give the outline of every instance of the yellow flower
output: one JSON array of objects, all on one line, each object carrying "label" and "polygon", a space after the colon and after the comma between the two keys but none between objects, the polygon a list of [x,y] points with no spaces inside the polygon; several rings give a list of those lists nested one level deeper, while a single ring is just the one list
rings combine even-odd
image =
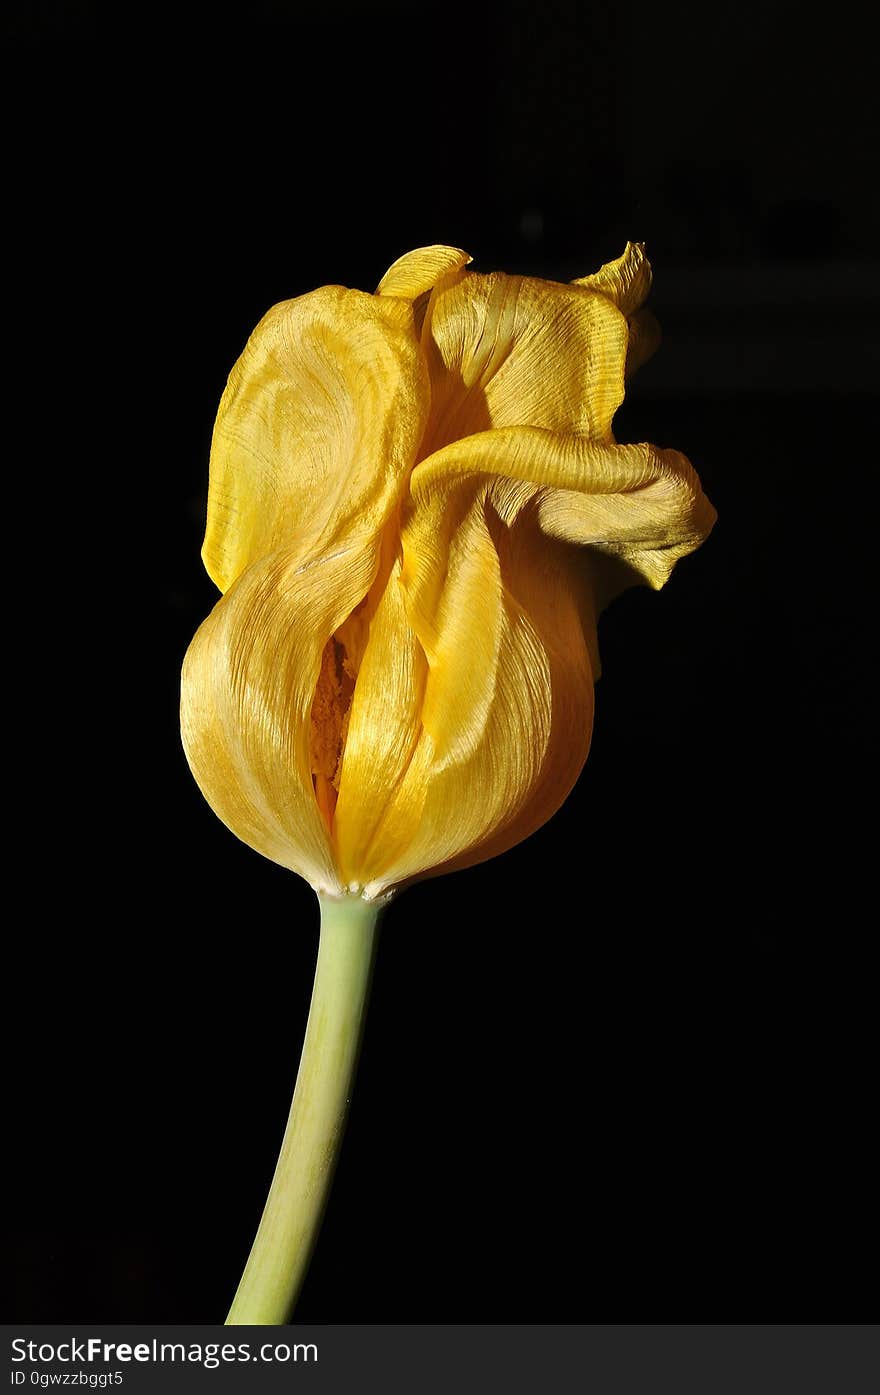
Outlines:
[{"label": "yellow flower", "polygon": [[473,863],[505,850],[546,822],[568,794],[587,757],[591,728],[598,611],[624,587],[639,581],[660,588],[676,561],[703,541],[716,517],[689,462],[676,451],[615,443],[611,421],[623,398],[625,376],[654,346],[653,322],[639,311],[650,286],[650,268],[641,245],[629,244],[621,258],[571,285],[467,270],[467,254],[446,246],[414,250],[390,267],[374,296],[332,285],[272,308],[256,328],[228,381],[214,431],[204,562],[224,594],[193,640],[182,673],[182,732],[192,772],[217,815],[245,842],[326,893],[381,898],[412,878]]}]

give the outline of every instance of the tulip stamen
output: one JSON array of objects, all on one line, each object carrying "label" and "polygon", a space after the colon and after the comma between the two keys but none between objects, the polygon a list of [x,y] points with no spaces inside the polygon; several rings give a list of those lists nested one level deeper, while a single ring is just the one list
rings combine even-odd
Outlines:
[{"label": "tulip stamen", "polygon": [[310,756],[313,788],[320,812],[327,828],[331,832],[338,794],[343,754],[356,678],[356,669],[344,643],[334,634],[324,647],[319,675],[310,716]]}]

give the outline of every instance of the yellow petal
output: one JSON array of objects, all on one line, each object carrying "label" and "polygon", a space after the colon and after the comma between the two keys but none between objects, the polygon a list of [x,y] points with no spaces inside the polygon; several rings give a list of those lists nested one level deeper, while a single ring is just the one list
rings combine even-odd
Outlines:
[{"label": "yellow petal", "polygon": [[572,431],[597,440],[610,439],[612,418],[623,397],[627,334],[626,320],[608,297],[559,284],[495,273],[488,275],[469,274],[453,284],[441,284],[433,294],[421,333],[431,379],[431,414],[419,455],[425,457],[448,443],[492,428],[526,425],[554,431]]},{"label": "yellow petal", "polygon": [[187,654],[182,675],[181,722],[184,747],[196,781],[215,812],[236,835],[266,857],[304,876],[314,887],[338,894],[342,890],[315,776],[329,783],[313,738],[313,712],[325,648],[371,586],[377,563],[377,545],[336,552],[301,565],[294,548],[278,550],[249,567],[220,601],[198,631]]},{"label": "yellow petal", "polygon": [[608,297],[628,319],[628,345],[626,357],[626,377],[630,377],[656,350],[660,343],[660,326],[651,312],[641,308],[651,289],[652,273],[643,244],[628,242],[623,255],[605,266],[592,275],[577,279],[571,284]]},{"label": "yellow petal", "polygon": [[[563,801],[583,765],[589,745],[592,709],[592,675],[584,630],[590,616],[589,597],[583,597],[570,550],[541,536],[531,506],[520,507],[505,482],[497,480],[491,498],[478,487],[463,490],[452,513],[442,506],[410,518],[403,538],[419,551],[426,532],[442,531],[438,554],[448,558],[435,612],[428,616],[393,597],[394,629],[402,637],[408,617],[427,659],[427,674],[417,661],[399,665],[396,693],[388,685],[387,662],[395,663],[391,642],[370,677],[376,692],[364,709],[384,713],[398,733],[396,755],[369,784],[370,721],[363,720],[361,755],[355,767],[346,750],[339,809],[349,794],[352,824],[356,816],[354,798],[368,780],[370,798],[381,800],[381,815],[362,844],[347,843],[346,871],[373,895],[432,871],[471,864],[510,847],[543,823]],[[348,740],[354,739],[355,711]],[[421,726],[416,720],[421,698]]]},{"label": "yellow petal", "polygon": [[[689,461],[677,451],[658,449],[648,444],[615,444],[526,427],[519,427],[482,433],[451,444],[417,465],[410,482],[412,509],[433,512],[444,511],[455,512],[455,486],[478,474],[531,485],[537,498],[539,522],[546,533],[618,557],[653,588],[662,586],[677,559],[701,544],[717,518]],[[404,533],[407,576],[413,603],[430,615],[435,605],[434,581],[442,562],[443,545],[436,521],[410,546]]]},{"label": "yellow petal", "polygon": [[572,438],[560,454],[560,464],[589,474],[589,483],[570,488],[550,489],[542,497],[539,508],[541,527],[549,534],[583,546],[625,565],[626,573],[614,571],[620,583],[604,591],[599,604],[604,605],[624,586],[640,580],[657,590],[665,584],[676,562],[702,544],[716,522],[717,513],[702,491],[698,476],[688,460],[676,450],[662,450],[645,443],[607,448],[603,460]]},{"label": "yellow petal", "polygon": [[300,562],[374,539],[392,511],[421,437],[428,404],[428,385],[414,326],[412,307],[401,299],[375,297],[337,287],[326,287],[271,309],[257,327],[232,372],[220,404],[212,442],[207,527],[202,558],[211,577],[224,592],[250,564],[282,547],[291,548]]},{"label": "yellow petal", "polygon": [[[567,798],[587,759],[592,733],[595,675],[591,654],[596,614],[587,575],[570,549],[555,545],[534,527],[530,506],[525,506],[502,538],[500,550],[506,631],[499,664],[499,693],[489,715],[484,741],[470,761],[471,771],[452,768],[445,789],[438,788],[436,798],[429,800],[423,818],[440,826],[444,803],[467,799],[468,782],[483,782],[500,794],[490,819],[482,822],[492,830],[465,844],[442,868],[446,872],[492,858],[517,844],[544,824]],[[497,774],[505,758],[514,767],[503,788]],[[526,735],[542,731],[547,733],[542,746]]]},{"label": "yellow petal", "polygon": [[407,619],[400,582],[400,560],[397,556],[386,569],[386,580],[370,623],[369,638],[361,663],[350,714],[335,814],[334,831],[342,880],[348,887],[373,883],[382,868],[392,865],[404,849],[418,823],[425,790],[417,783],[403,784],[422,734],[421,718],[427,669],[424,652]]},{"label": "yellow petal", "polygon": [[625,316],[630,317],[640,308],[650,292],[652,281],[652,272],[643,244],[628,242],[623,254],[591,275],[575,279],[572,284],[608,297],[621,311]]},{"label": "yellow petal", "polygon": [[377,295],[399,297],[413,301],[434,287],[442,279],[461,270],[473,260],[467,253],[459,249],[441,245],[433,245],[414,250],[404,255],[395,262],[384,275],[377,289]]}]

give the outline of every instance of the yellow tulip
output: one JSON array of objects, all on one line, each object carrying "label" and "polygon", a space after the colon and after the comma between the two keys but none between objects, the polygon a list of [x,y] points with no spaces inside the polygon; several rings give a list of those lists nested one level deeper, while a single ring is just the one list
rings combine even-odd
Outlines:
[{"label": "yellow tulip", "polygon": [[259,323],[231,374],[218,411],[211,452],[205,565],[223,595],[193,640],[182,671],[182,734],[193,775],[215,812],[245,843],[308,880],[320,895],[323,921],[313,1006],[287,1135],[260,1230],[230,1322],[282,1322],[288,1316],[320,1218],[357,1053],[378,907],[409,880],[483,860],[512,846],[548,820],[570,791],[588,755],[597,664],[596,616],[621,589],[636,582],[662,587],[677,560],[701,544],[716,519],[689,462],[677,451],[616,442],[611,427],[628,375],[656,346],[656,325],[641,307],[650,287],[651,269],[640,244],[629,244],[620,259],[571,284],[471,271],[466,253],[440,245],[411,252],[392,265],[373,295],[332,285],[275,306]]},{"label": "yellow tulip", "polygon": [[689,463],[675,451],[615,443],[611,421],[623,398],[625,372],[645,349],[638,311],[651,283],[642,247],[631,243],[618,261],[571,285],[467,270],[467,255],[446,246],[421,249],[395,262],[374,295],[329,286],[272,308],[254,331],[222,397],[212,444],[205,565],[224,595],[193,641],[184,667],[182,717],[185,748],[195,777],[214,810],[241,839],[327,893],[382,898],[415,877],[472,863],[507,849],[546,822],[568,794],[586,759],[590,738],[598,611],[621,587],[639,580],[662,586],[676,560],[703,541],[715,516]]}]

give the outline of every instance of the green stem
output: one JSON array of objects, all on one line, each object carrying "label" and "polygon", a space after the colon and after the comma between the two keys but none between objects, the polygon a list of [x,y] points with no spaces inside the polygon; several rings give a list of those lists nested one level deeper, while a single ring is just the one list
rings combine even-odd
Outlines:
[{"label": "green stem", "polygon": [[273,1325],[288,1322],[308,1266],[330,1188],[352,1089],[368,996],[380,908],[357,897],[334,899],[320,895],[321,927],[317,966],[306,1033],[293,1099],[279,1158],[257,1234],[226,1325]]}]

